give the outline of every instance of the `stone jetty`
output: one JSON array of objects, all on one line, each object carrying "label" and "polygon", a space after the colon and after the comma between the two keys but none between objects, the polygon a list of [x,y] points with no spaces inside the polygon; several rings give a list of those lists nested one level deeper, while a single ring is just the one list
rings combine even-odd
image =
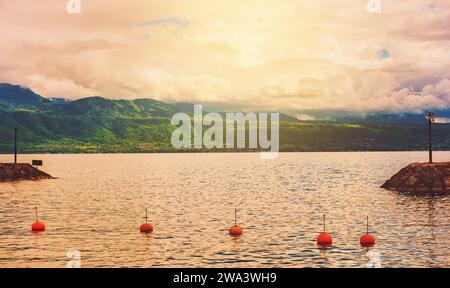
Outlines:
[{"label": "stone jetty", "polygon": [[450,193],[450,162],[442,162],[438,163],[413,163],[402,169],[389,180],[380,187],[390,190],[401,192],[407,192],[417,194],[433,194]]},{"label": "stone jetty", "polygon": [[30,164],[24,163],[16,163],[18,164],[10,163],[0,163],[0,182],[7,182],[27,180],[53,179],[53,177],[46,173],[41,171]]}]

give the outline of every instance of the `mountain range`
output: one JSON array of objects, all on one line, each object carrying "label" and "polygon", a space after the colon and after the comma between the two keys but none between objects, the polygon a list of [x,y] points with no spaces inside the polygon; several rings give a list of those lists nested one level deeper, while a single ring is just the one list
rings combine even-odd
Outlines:
[{"label": "mountain range", "polygon": [[[193,113],[193,103],[167,103],[151,99],[113,100],[95,96],[72,101],[61,98],[46,98],[25,87],[4,83],[0,87],[0,153],[12,153],[13,128],[18,128],[20,153],[76,153],[137,152],[175,152],[170,143],[171,135],[175,127],[170,124],[171,116],[178,112]],[[302,121],[285,114],[280,114],[280,151],[356,151],[423,150],[427,148],[427,127],[424,115],[414,114],[373,114],[362,117],[350,116],[335,117],[332,121]],[[435,150],[450,150],[450,124],[439,124],[434,127]],[[439,115],[446,115],[447,111],[441,111]]]}]

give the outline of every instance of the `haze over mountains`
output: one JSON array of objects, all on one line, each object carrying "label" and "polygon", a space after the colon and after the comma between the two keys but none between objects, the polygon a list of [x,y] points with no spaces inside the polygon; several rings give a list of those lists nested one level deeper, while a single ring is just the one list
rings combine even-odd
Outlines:
[{"label": "haze over mountains", "polygon": [[[49,99],[37,94],[25,87],[5,83],[0,85],[0,153],[9,153],[11,149],[12,130],[18,127],[22,152],[132,152],[173,151],[170,142],[171,133],[176,128],[170,124],[171,117],[178,112],[193,113],[193,106],[189,103],[166,103],[151,99],[121,100],[112,100],[99,97],[90,97],[72,101],[61,99]],[[302,121],[281,113],[280,143],[282,151],[313,151],[386,150],[426,150],[426,124],[423,114],[376,114],[363,117],[353,116],[339,116],[329,121]],[[440,124],[435,133],[436,141],[436,149],[450,149],[450,125]],[[440,111],[438,115],[444,117],[450,115],[450,111]]]},{"label": "haze over mountains", "polygon": [[[25,87],[4,83],[0,83],[0,109],[6,111],[28,110],[33,111],[52,112],[52,114],[65,113],[68,115],[95,114],[128,115],[139,115],[144,116],[148,115],[169,117],[177,112],[193,113],[193,104],[189,103],[167,103],[151,99],[121,100],[111,100],[97,96],[92,97],[88,97],[73,101],[62,98],[46,98]],[[356,122],[371,123],[410,124],[424,124],[424,113],[417,114],[411,113],[369,113],[365,115],[350,114],[346,111],[339,112],[333,111],[328,114],[325,112],[311,112],[318,121]],[[441,119],[450,119],[450,110],[441,110],[438,114]],[[282,114],[281,120],[296,121],[295,117]]]}]

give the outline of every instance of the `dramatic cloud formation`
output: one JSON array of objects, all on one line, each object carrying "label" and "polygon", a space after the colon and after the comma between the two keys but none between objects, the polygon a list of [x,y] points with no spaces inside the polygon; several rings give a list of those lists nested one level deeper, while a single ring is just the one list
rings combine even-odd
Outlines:
[{"label": "dramatic cloud formation", "polygon": [[450,108],[450,4],[447,0],[381,0],[382,8],[380,15],[369,13],[366,8],[368,0],[309,0],[222,1],[200,0],[141,0],[119,1],[110,0],[82,1],[81,14],[67,14],[65,0],[28,1],[24,0],[0,0],[0,81],[25,85],[47,97],[64,97],[72,99],[95,95],[113,98],[151,98],[169,101],[200,102],[212,108],[252,110],[276,110],[298,114],[307,111],[333,110],[360,113],[379,111],[421,111],[425,109]]}]

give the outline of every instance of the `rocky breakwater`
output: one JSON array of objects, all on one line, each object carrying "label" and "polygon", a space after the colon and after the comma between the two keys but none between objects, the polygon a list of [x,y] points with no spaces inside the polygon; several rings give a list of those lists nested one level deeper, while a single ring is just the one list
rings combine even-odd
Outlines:
[{"label": "rocky breakwater", "polygon": [[390,190],[401,192],[407,192],[417,194],[433,194],[450,193],[450,162],[443,162],[439,163],[413,163],[402,169],[389,180],[380,187]]},{"label": "rocky breakwater", "polygon": [[22,163],[15,164],[13,163],[0,163],[0,182],[8,182],[15,181],[30,180],[53,179],[53,177],[46,173],[41,171],[30,164]]}]

